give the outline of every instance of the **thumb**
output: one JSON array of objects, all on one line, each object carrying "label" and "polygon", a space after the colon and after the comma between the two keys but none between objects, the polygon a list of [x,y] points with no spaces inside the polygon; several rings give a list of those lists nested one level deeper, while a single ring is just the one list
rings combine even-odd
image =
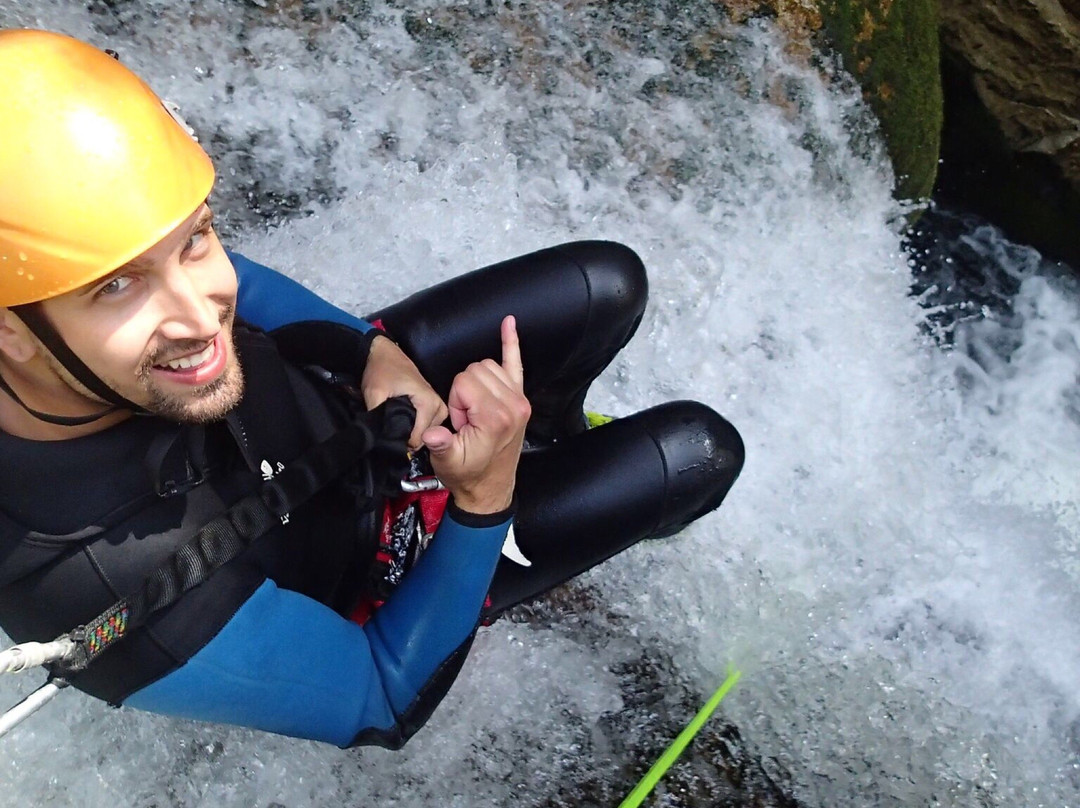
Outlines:
[{"label": "thumb", "polygon": [[454,436],[447,428],[440,425],[428,428],[421,434],[421,439],[432,455],[440,456],[445,455],[452,449],[454,441]]}]

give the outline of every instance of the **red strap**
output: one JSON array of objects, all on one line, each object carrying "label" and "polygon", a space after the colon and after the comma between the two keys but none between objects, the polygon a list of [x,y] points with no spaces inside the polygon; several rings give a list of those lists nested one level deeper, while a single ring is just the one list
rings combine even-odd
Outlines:
[{"label": "red strap", "polygon": [[[375,558],[377,564],[386,568],[394,560],[389,550],[392,545],[392,526],[399,515],[415,502],[419,502],[421,523],[425,534],[433,534],[437,529],[444,515],[450,493],[445,490],[432,490],[428,491],[404,493],[395,499],[387,501],[384,510],[379,544]],[[364,625],[384,602],[383,600],[367,599],[358,603],[348,617],[359,625]]]}]

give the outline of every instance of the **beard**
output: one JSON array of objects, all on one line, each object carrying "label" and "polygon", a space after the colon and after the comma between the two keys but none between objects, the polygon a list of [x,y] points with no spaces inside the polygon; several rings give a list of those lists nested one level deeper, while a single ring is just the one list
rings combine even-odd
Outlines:
[{"label": "beard", "polygon": [[232,336],[233,306],[226,306],[219,317],[224,335],[225,348],[228,353],[228,362],[220,375],[209,383],[191,388],[181,393],[169,392],[156,383],[151,369],[167,355],[199,350],[205,346],[199,342],[176,341],[164,346],[159,346],[144,358],[135,375],[144,394],[141,404],[149,413],[173,421],[190,424],[205,424],[220,420],[241,401],[244,390],[243,374]]},{"label": "beard", "polygon": [[149,376],[141,377],[141,385],[146,395],[146,402],[142,405],[151,414],[173,421],[189,424],[205,424],[220,420],[240,402],[244,391],[244,380],[239,361],[233,353],[227,366],[220,376],[208,384],[196,387],[183,394],[168,393],[156,385]]}]

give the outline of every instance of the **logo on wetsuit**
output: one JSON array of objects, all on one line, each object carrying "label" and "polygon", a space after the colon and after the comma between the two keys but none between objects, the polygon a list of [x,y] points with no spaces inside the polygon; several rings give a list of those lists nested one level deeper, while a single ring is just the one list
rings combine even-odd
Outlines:
[{"label": "logo on wetsuit", "polygon": [[[285,468],[284,464],[280,462],[276,463],[276,468],[272,466],[269,460],[264,459],[260,465],[260,469],[263,481],[271,481],[276,475],[281,473]],[[289,523],[289,513],[285,513],[280,518],[281,523],[284,525]]]}]

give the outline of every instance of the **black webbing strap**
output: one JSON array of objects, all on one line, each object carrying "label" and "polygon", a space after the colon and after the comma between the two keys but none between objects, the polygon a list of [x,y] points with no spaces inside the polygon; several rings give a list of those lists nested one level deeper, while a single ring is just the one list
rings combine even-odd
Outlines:
[{"label": "black webbing strap", "polygon": [[83,670],[95,659],[144,622],[150,614],[175,602],[182,594],[206,580],[221,566],[237,556],[256,539],[280,521],[257,494],[243,499],[201,528],[192,540],[180,547],[167,561],[148,576],[139,590],[117,602],[96,618],[68,635],[77,645],[74,654],[54,665],[52,672],[67,675]]},{"label": "black webbing strap", "polygon": [[[377,417],[378,438],[367,422],[357,421],[312,448],[270,480],[265,481],[258,492],[240,500],[205,525],[191,539],[174,552],[170,558],[147,576],[139,590],[115,603],[95,619],[65,635],[77,645],[72,655],[53,665],[53,675],[67,675],[78,672],[144,622],[151,614],[176,602],[181,595],[210,578],[216,570],[233,559],[274,526],[283,522],[289,513],[365,459],[380,467],[374,478],[384,487],[393,479],[400,480],[414,412],[407,399],[391,399],[370,414]],[[374,501],[374,490],[366,492],[369,503]]]}]

